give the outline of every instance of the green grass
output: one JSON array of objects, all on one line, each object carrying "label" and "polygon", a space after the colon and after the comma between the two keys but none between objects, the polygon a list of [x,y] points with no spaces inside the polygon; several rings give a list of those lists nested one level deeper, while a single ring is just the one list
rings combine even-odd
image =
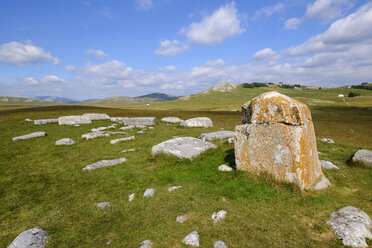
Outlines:
[{"label": "green grass", "polygon": [[[0,110],[0,247],[6,247],[20,232],[33,227],[40,227],[48,232],[50,239],[47,247],[139,247],[142,240],[151,239],[157,247],[183,247],[181,239],[193,230],[199,231],[201,247],[211,247],[214,240],[222,240],[230,247],[342,247],[342,243],[336,238],[331,229],[325,222],[330,218],[330,213],[348,205],[358,207],[372,217],[371,169],[359,166],[350,166],[346,162],[358,148],[372,149],[372,135],[370,128],[372,113],[367,108],[318,106],[313,109],[314,126],[318,138],[327,137],[334,139],[337,144],[325,144],[318,141],[318,150],[322,153],[319,158],[331,161],[341,168],[324,172],[333,185],[329,189],[317,192],[301,192],[294,185],[277,182],[267,175],[258,176],[239,171],[224,174],[216,169],[223,163],[234,166],[233,145],[217,141],[218,148],[207,152],[191,161],[163,155],[154,157],[150,154],[152,146],[175,136],[199,136],[201,132],[208,132],[222,129],[231,131],[240,121],[240,112],[133,110],[79,106],[53,106],[24,109]],[[127,135],[136,135],[136,140],[110,145],[109,138],[99,138],[85,141],[80,138],[82,134],[89,132],[91,128],[110,125],[110,121],[94,121],[92,125],[83,125],[79,127],[61,126],[57,124],[37,125],[25,122],[24,119],[53,118],[63,115],[87,113],[88,112],[106,113],[112,116],[155,116],[158,120],[165,116],[177,116],[185,119],[198,116],[209,116],[216,126],[210,129],[180,127],[174,124],[157,123],[154,130],[149,129],[143,134],[136,134],[137,130],[129,131]],[[129,161],[120,165],[89,171],[81,171],[84,166],[102,159],[113,159],[125,156]],[[12,137],[36,131],[46,131],[48,136],[26,140],[12,141]],[[220,223],[213,224],[211,214],[222,209],[227,210],[227,218]],[[77,142],[72,146],[54,146],[55,141],[66,136]],[[141,196],[146,188],[155,188],[154,198],[145,199]],[[94,204],[103,201],[111,201],[111,207],[99,210]],[[180,215],[186,215],[189,219],[181,225],[174,220]],[[182,185],[181,189],[168,193],[167,188],[175,185]],[[121,149],[138,148],[135,152],[121,153]],[[136,196],[133,202],[128,202],[128,195],[134,192]]]}]

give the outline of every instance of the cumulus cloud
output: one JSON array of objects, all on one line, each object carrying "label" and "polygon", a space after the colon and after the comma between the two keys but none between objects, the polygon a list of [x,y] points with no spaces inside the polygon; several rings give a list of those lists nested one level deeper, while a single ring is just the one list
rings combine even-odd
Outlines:
[{"label": "cumulus cloud", "polygon": [[287,20],[284,25],[284,29],[289,30],[293,30],[298,29],[299,26],[302,22],[302,20],[298,18],[291,18]]},{"label": "cumulus cloud", "polygon": [[256,11],[252,18],[255,21],[259,19],[259,18],[268,17],[272,16],[274,13],[279,12],[285,8],[285,5],[282,3],[277,3],[279,4],[268,6],[266,6],[261,9]]},{"label": "cumulus cloud", "polygon": [[343,10],[352,7],[352,3],[347,0],[316,0],[316,1],[308,5],[306,11],[306,17],[324,22],[326,22],[332,20],[341,16]]},{"label": "cumulus cloud", "polygon": [[253,55],[252,59],[258,61],[275,61],[280,59],[281,57],[281,55],[274,51],[270,48],[265,48],[263,49],[258,51]]},{"label": "cumulus cloud", "polygon": [[155,49],[154,54],[164,56],[174,56],[184,51],[188,50],[188,46],[185,44],[177,40],[164,40],[160,42],[160,46],[156,51]]},{"label": "cumulus cloud", "polygon": [[136,0],[136,3],[139,8],[143,10],[148,10],[152,8],[153,6],[152,0]]},{"label": "cumulus cloud", "polygon": [[43,48],[33,45],[31,41],[26,41],[24,44],[14,41],[1,45],[0,50],[0,62],[16,66],[23,66],[29,64],[44,62],[51,62],[54,64],[59,64],[59,60],[51,55],[50,52],[45,52]]},{"label": "cumulus cloud", "polygon": [[87,54],[91,54],[95,55],[100,58],[102,59],[103,58],[107,56],[102,50],[88,49],[84,52]]},{"label": "cumulus cloud", "polygon": [[185,33],[187,38],[193,43],[199,45],[209,45],[221,43],[229,37],[233,37],[242,33],[246,30],[240,27],[241,21],[237,13],[234,3],[233,2],[224,6],[223,6],[216,10],[209,16],[203,18],[201,22],[194,22],[189,25],[186,29],[182,29],[180,33]]},{"label": "cumulus cloud", "polygon": [[166,66],[165,70],[166,68],[166,71],[171,72],[173,72],[177,70],[178,69],[174,66],[173,65],[169,66]]}]

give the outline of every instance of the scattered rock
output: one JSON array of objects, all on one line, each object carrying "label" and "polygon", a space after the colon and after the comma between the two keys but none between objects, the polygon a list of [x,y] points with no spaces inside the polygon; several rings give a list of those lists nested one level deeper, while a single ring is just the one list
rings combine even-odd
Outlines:
[{"label": "scattered rock", "polygon": [[219,166],[218,169],[220,171],[225,171],[223,172],[227,171],[231,171],[234,170],[230,167],[224,164],[223,164]]},{"label": "scattered rock", "polygon": [[153,197],[153,196],[155,192],[155,190],[151,188],[150,189],[146,189],[143,196],[146,197]]},{"label": "scattered rock", "polygon": [[233,144],[234,142],[234,137],[230,138],[229,137],[227,141],[229,144]]},{"label": "scattered rock", "polygon": [[137,128],[145,129],[147,127],[144,125],[135,125],[136,129]]},{"label": "scattered rock", "polygon": [[181,126],[190,127],[203,127],[207,128],[209,127],[213,127],[213,124],[210,118],[206,117],[199,117],[195,118],[189,119],[180,123]]},{"label": "scattered rock", "polygon": [[147,128],[149,129],[153,129],[155,128],[151,126],[149,127]]},{"label": "scattered rock", "polygon": [[133,148],[130,149],[128,149],[122,150],[123,153],[128,152],[132,152],[137,150]]},{"label": "scattered rock", "polygon": [[57,145],[72,145],[76,143],[71,139],[69,138],[64,138],[59,140],[58,140],[54,143]]},{"label": "scattered rock", "polygon": [[360,247],[368,247],[366,242],[366,238],[372,239],[371,226],[372,228],[372,221],[368,215],[364,212],[356,208],[351,206],[346,207],[342,208],[337,211],[332,213],[332,219],[327,222],[331,227],[334,231],[335,235],[342,241],[345,246]]},{"label": "scattered rock", "polygon": [[225,219],[227,212],[228,211],[222,210],[218,212],[214,212],[212,215],[212,219],[214,220],[214,223],[216,223],[224,219]]},{"label": "scattered rock", "polygon": [[305,104],[277,92],[272,91],[264,93],[252,99],[252,101],[243,105],[242,110],[242,125],[236,127],[235,140],[235,148],[236,170],[246,170],[255,174],[264,173],[268,173],[274,176],[277,180],[295,183],[302,189],[320,189],[328,186],[329,181],[324,177],[318,157],[314,130],[310,110]]},{"label": "scattered rock", "polygon": [[200,243],[199,245],[199,236],[197,231],[194,231],[190,233],[182,239],[182,242],[188,245],[194,246],[195,247],[199,247]]},{"label": "scattered rock", "polygon": [[181,137],[165,141],[159,144],[152,147],[152,154],[154,155],[160,153],[164,153],[174,155],[180,158],[186,158],[190,159],[197,156],[201,153],[207,150],[213,148],[217,147],[212,143],[195,138],[191,137]]},{"label": "scattered rock", "polygon": [[37,228],[33,228],[25,231],[19,234],[12,242],[8,247],[9,248],[44,248],[46,243],[48,239],[47,233],[43,229]]},{"label": "scattered rock", "polygon": [[144,126],[151,125],[155,125],[156,123],[156,118],[154,117],[141,117],[131,118],[125,117],[127,118],[123,118],[122,121],[125,125],[136,125],[134,126],[142,125],[146,125]]},{"label": "scattered rock", "polygon": [[104,132],[97,131],[99,132],[95,132],[87,133],[82,135],[82,139],[83,138],[87,139],[85,140],[92,139],[99,137],[109,137],[110,135],[110,133]]},{"label": "scattered rock", "polygon": [[135,193],[133,193],[129,195],[128,198],[128,199],[130,202],[133,201],[134,197],[135,197]]},{"label": "scattered rock", "polygon": [[331,162],[330,161],[320,160],[321,167],[324,169],[339,169],[339,167],[338,167]]},{"label": "scattered rock", "polygon": [[130,137],[121,138],[112,140],[110,140],[110,144],[116,144],[116,143],[125,141],[134,140],[135,138],[134,136],[130,136]]},{"label": "scattered rock", "polygon": [[115,122],[121,122],[122,124],[122,120],[127,117],[112,117],[111,116],[110,121]]},{"label": "scattered rock", "polygon": [[34,124],[38,125],[52,123],[57,123],[58,121],[58,119],[41,119],[37,120],[34,120]]},{"label": "scattered rock", "polygon": [[185,222],[187,220],[186,216],[181,215],[183,216],[179,216],[176,218],[176,222],[181,223]]},{"label": "scattered rock", "polygon": [[90,118],[82,116],[61,116],[63,117],[59,117],[58,120],[59,125],[67,125],[84,124],[91,124],[92,122]]},{"label": "scattered rock", "polygon": [[14,141],[17,140],[29,139],[30,138],[39,137],[46,136],[46,133],[44,132],[36,132],[32,133],[20,136],[15,137],[14,136],[12,140]]},{"label": "scattered rock", "polygon": [[169,187],[168,190],[170,192],[181,188],[183,186],[171,186],[173,187]]},{"label": "scattered rock", "polygon": [[118,129],[122,130],[129,130],[134,128],[136,126],[132,125],[128,125],[130,126],[125,126]]},{"label": "scattered rock", "polygon": [[86,117],[90,119],[91,120],[106,120],[110,119],[109,115],[100,113],[86,113],[81,116]]},{"label": "scattered rock", "polygon": [[222,241],[215,241],[213,244],[213,248],[227,248],[226,244]]},{"label": "scattered rock", "polygon": [[206,133],[202,133],[199,138],[203,140],[209,141],[217,139],[233,138],[235,136],[235,132],[233,131],[218,131],[216,132]]},{"label": "scattered rock", "polygon": [[28,118],[24,120],[27,122],[33,122],[33,120],[32,119],[28,119]]},{"label": "scattered rock", "polygon": [[144,133],[141,129],[141,131],[136,132],[139,134],[143,134]]},{"label": "scattered rock", "polygon": [[153,244],[151,240],[146,240],[142,242],[140,248],[152,248]]},{"label": "scattered rock", "polygon": [[320,140],[324,143],[331,143],[331,144],[335,143],[332,139],[328,138],[323,138]]},{"label": "scattered rock", "polygon": [[110,202],[99,202],[101,203],[97,203],[96,205],[98,208],[102,208],[102,209],[110,206]]},{"label": "scattered rock", "polygon": [[118,158],[120,159],[106,160],[101,160],[95,163],[88,165],[87,166],[82,169],[84,170],[91,170],[104,167],[112,166],[126,162],[128,160],[125,158]]},{"label": "scattered rock", "polygon": [[367,166],[372,167],[372,151],[370,150],[364,149],[360,149],[353,155],[352,159],[352,163],[358,164],[362,164]]},{"label": "scattered rock", "polygon": [[100,127],[91,129],[92,132],[102,131],[108,129],[112,129],[117,128],[113,125],[105,127]]},{"label": "scattered rock", "polygon": [[183,120],[177,117],[165,117],[161,119],[161,121],[169,123],[179,123],[183,122]]},{"label": "scattered rock", "polygon": [[78,124],[73,125],[76,127],[80,127],[80,125]]}]

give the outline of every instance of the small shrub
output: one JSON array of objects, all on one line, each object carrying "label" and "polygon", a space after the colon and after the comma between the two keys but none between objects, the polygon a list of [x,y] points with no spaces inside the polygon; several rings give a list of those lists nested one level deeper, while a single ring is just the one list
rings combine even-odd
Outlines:
[{"label": "small shrub", "polygon": [[348,97],[354,97],[359,96],[362,94],[355,92],[349,92]]},{"label": "small shrub", "polygon": [[267,86],[266,83],[254,82],[250,83],[243,83],[242,86],[244,88],[254,88],[261,87],[265,87]]}]

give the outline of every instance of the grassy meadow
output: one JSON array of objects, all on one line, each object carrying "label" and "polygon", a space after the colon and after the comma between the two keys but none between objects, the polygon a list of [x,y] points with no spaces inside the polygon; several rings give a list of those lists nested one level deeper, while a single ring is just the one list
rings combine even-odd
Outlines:
[{"label": "grassy meadow", "polygon": [[[361,148],[372,149],[372,111],[367,109],[372,106],[370,93],[350,100],[350,105],[343,102],[310,105],[312,100],[343,101],[336,97],[328,99],[326,95],[331,93],[320,94],[315,98],[304,91],[298,99],[311,106],[320,159],[328,160],[339,166],[341,170],[323,170],[332,184],[329,188],[317,192],[301,191],[294,185],[278,182],[267,175],[259,176],[240,171],[220,172],[216,168],[223,163],[235,167],[233,145],[217,140],[218,148],[207,152],[192,160],[181,159],[164,155],[154,157],[150,154],[152,146],[175,136],[187,136],[198,137],[200,133],[221,130],[233,130],[240,122],[240,113],[236,111],[223,111],[239,107],[250,95],[237,99],[235,94],[228,95],[227,100],[216,93],[203,97],[193,96],[197,101],[176,101],[150,104],[151,109],[131,109],[65,105],[0,109],[0,247],[6,247],[21,232],[34,227],[45,228],[50,238],[46,247],[139,247],[142,240],[151,239],[155,247],[185,247],[180,240],[195,229],[199,233],[201,247],[211,247],[214,241],[223,240],[229,248],[256,247],[344,247],[326,223],[332,212],[349,205],[359,208],[372,217],[372,169],[361,166],[353,166],[346,163],[356,150]],[[146,129],[143,134],[137,134],[138,129],[127,131],[129,135],[118,135],[90,140],[81,140],[81,135],[96,127],[112,125],[110,121],[93,121],[92,125],[70,126],[60,126],[56,124],[36,125],[24,121],[25,118],[38,119],[95,112],[108,114],[112,116],[155,116],[158,121],[154,129]],[[160,122],[161,117],[176,116],[184,119],[201,116],[211,117],[214,128],[185,128],[178,125]],[[103,159],[114,159],[125,156],[129,161],[119,165],[83,172],[82,167]],[[12,137],[43,130],[48,136],[24,140],[12,141]],[[211,218],[212,213],[223,209],[227,211],[226,219],[216,225]],[[55,146],[55,140],[70,137],[77,143],[71,146]],[[135,134],[136,140],[111,145],[110,140]],[[148,188],[155,188],[155,195],[151,198],[142,198],[143,192]],[[95,203],[110,201],[112,206],[104,209],[96,208]],[[328,145],[319,141],[324,137],[331,138],[337,143]],[[175,222],[178,215],[186,215],[188,219],[182,224]],[[166,188],[180,184],[181,188],[169,193]],[[137,147],[135,152],[122,153],[121,150]],[[132,202],[127,201],[130,193],[136,194]],[[287,95],[295,96],[295,89],[288,93],[284,90]],[[255,88],[251,95],[258,95]],[[180,111],[181,108],[193,111]]]}]

